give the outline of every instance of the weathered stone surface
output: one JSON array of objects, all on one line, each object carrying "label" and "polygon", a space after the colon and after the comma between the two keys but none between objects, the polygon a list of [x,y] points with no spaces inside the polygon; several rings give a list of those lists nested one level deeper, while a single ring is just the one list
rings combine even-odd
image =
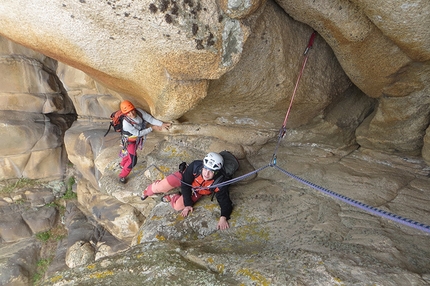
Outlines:
[{"label": "weathered stone surface", "polygon": [[[411,283],[415,285],[426,285],[429,266],[428,235],[410,227],[372,214],[328,196],[293,179],[274,167],[268,167],[258,173],[257,178],[231,185],[231,196],[235,206],[230,223],[231,228],[226,231],[216,231],[216,225],[220,208],[206,196],[197,203],[191,216],[184,218],[167,204],[160,202],[160,196],[151,197],[139,204],[153,207],[135,238],[135,246],[123,254],[102,258],[92,264],[92,268],[83,267],[60,273],[62,279],[68,283],[93,283],[94,276],[103,277],[98,283],[115,283],[121,279],[169,285],[172,274],[176,283],[186,278],[189,284],[193,284],[200,271],[205,271],[209,285],[258,284],[282,285],[299,282],[304,285],[327,284],[364,284],[399,285]],[[302,146],[293,147],[283,142],[278,151],[277,166],[336,193],[429,225],[428,170],[420,159],[408,160],[366,150],[350,152]],[[156,161],[161,170],[172,170],[175,154],[178,160],[194,153],[192,146],[194,140],[186,141],[182,140],[179,146],[158,145],[162,148],[147,155],[147,164]],[[256,155],[240,159],[245,173],[269,164],[275,143],[268,143]],[[141,169],[123,188],[127,193],[148,181],[147,173],[153,178],[159,172],[149,168],[143,176]],[[106,170],[101,180],[104,187],[112,171]],[[61,285],[62,282],[47,280],[46,284]],[[165,275],[153,276],[154,271]]]},{"label": "weathered stone surface", "polygon": [[[211,81],[208,90],[208,94],[197,107],[184,114],[180,122],[204,123],[238,127],[243,130],[257,129],[261,132],[281,127],[293,94],[297,79],[304,63],[303,52],[312,33],[310,28],[295,21],[289,17],[277,6],[270,1],[253,16],[253,31],[244,46],[242,57],[235,68],[218,79]],[[317,36],[314,43],[314,48],[309,52],[309,56],[295,95],[293,109],[288,118],[288,127],[293,128],[310,123],[316,117],[322,114],[329,105],[339,101],[342,93],[348,88],[351,83],[341,69],[332,51],[321,37]]]},{"label": "weathered stone surface", "polygon": [[101,123],[96,124],[87,122],[76,121],[71,129],[65,134],[64,143],[68,151],[68,158],[77,168],[84,177],[91,182],[94,187],[98,187],[98,182],[99,172],[94,165],[94,157],[95,159],[101,150],[104,143],[104,138],[103,136],[107,129],[109,123],[105,124]]},{"label": "weathered stone surface", "polygon": [[32,208],[39,207],[40,207],[53,202],[55,200],[55,196],[51,189],[47,188],[38,188],[36,189],[30,189],[25,191],[25,197],[30,203]]},{"label": "weathered stone surface", "polygon": [[79,206],[75,203],[69,202],[66,207],[65,220],[65,225],[68,230],[68,245],[69,247],[73,245],[78,241],[91,242],[93,246],[98,244],[106,246],[101,252],[99,248],[96,249],[96,257],[102,257],[108,254],[112,254],[125,249],[129,246],[114,237],[114,236],[96,222],[97,221],[88,216],[81,210],[83,206]]},{"label": "weathered stone surface", "polygon": [[[308,24],[319,32],[333,49],[340,63],[353,82],[368,95],[374,97],[381,97],[385,90],[398,82],[396,74],[401,71],[405,72],[415,70],[415,79],[410,82],[404,82],[400,91],[403,97],[411,92],[411,88],[419,82],[421,86],[427,85],[424,78],[420,77],[422,69],[429,65],[424,62],[430,58],[430,47],[426,39],[429,34],[423,23],[430,24],[429,16],[430,8],[426,1],[399,1],[395,0],[385,1],[347,1],[339,0],[322,2],[304,1],[285,1],[279,0],[278,2],[294,19]],[[416,65],[422,68],[417,70]]]},{"label": "weathered stone surface", "polygon": [[[247,3],[220,3],[224,12],[239,19],[246,19],[247,28],[237,20],[222,18],[214,27],[226,26],[231,33],[223,33],[231,36],[222,43],[233,43],[242,31],[244,36],[238,45],[232,45],[235,55],[229,59],[240,57],[240,61],[234,60],[228,68],[206,69],[206,65],[214,66],[211,57],[204,58],[211,49],[220,49],[219,45],[207,46],[194,54],[188,48],[190,38],[169,34],[170,41],[181,47],[172,52],[163,46],[157,53],[148,53],[154,58],[142,60],[142,64],[151,74],[145,70],[137,83],[135,77],[139,72],[127,73],[129,83],[109,81],[111,77],[124,79],[124,70],[108,66],[101,56],[108,51],[92,54],[93,62],[84,62],[88,57],[69,59],[71,64],[87,71],[90,75],[123,93],[117,93],[97,83],[86,75],[59,63],[57,71],[80,116],[91,117],[107,117],[123,97],[132,98],[140,105],[165,118],[172,119],[184,114],[180,121],[246,126],[252,128],[277,128],[287,105],[301,62],[300,57],[311,31],[308,27],[294,21],[270,1],[254,1]],[[291,8],[292,3],[281,3],[282,7],[293,17],[309,24],[317,30],[331,46],[350,78],[369,96],[380,97],[381,93],[395,97],[408,96],[413,93],[418,97],[425,97],[428,79],[428,65],[424,63],[426,47],[421,34],[408,40],[399,39],[401,33],[393,28],[397,20],[388,17],[389,13],[375,8],[373,3],[334,2],[329,5],[320,5],[304,1]],[[349,83],[333,54],[321,37],[317,36],[308,64],[312,70],[304,73],[288,124],[291,128],[306,124],[319,131],[313,139],[323,136],[349,143],[354,141],[352,129],[339,131],[322,120],[332,106],[342,99],[342,95]],[[391,118],[384,117],[380,123],[374,120],[361,126],[360,133],[367,135],[358,143],[367,148],[378,148],[391,152],[395,150],[417,154],[421,151],[423,130],[428,121],[425,115],[413,120],[422,122],[410,130],[411,136],[395,137],[371,131],[388,125],[397,132],[411,122],[402,116]],[[72,11],[74,17],[88,20],[88,26],[81,30],[83,34],[91,32],[87,29],[95,24],[87,9],[101,9],[103,17],[96,19],[102,22],[113,16],[112,11],[126,8],[88,2],[57,7],[50,6],[47,13],[59,8],[59,19]],[[61,99],[62,87],[52,72],[57,63],[38,55],[35,60],[26,55],[26,61],[11,58],[11,62],[16,65],[40,68],[47,75],[37,79],[45,89],[59,92],[57,102]],[[177,13],[170,27],[163,22],[157,23],[169,31],[176,28],[180,17],[188,19],[185,12],[192,7],[152,6],[144,11],[147,20],[151,21],[169,11]],[[129,41],[121,41],[121,53],[115,53],[114,58],[122,59],[124,52],[122,44],[134,44],[132,51],[150,49],[166,41],[149,37],[135,46],[136,37]],[[206,12],[216,4],[207,2],[198,4],[191,13],[200,13],[197,20],[214,24],[213,16],[207,17]],[[404,4],[400,10],[397,6],[391,8],[398,13],[414,14],[418,7],[427,14],[425,3]],[[181,29],[193,27],[194,37],[202,37],[202,30],[188,23],[181,23]],[[7,41],[3,40],[3,45],[8,52],[20,52],[18,44],[7,45]],[[122,23],[110,22],[122,27],[144,19],[137,16]],[[224,62],[230,61],[226,55],[228,49],[223,49],[221,54],[213,55]],[[5,10],[26,14],[9,3],[4,5]],[[382,53],[374,51],[375,47],[391,46],[400,45],[402,49],[384,48]],[[9,31],[13,37],[21,38],[18,26]],[[32,83],[32,68],[22,69]],[[79,41],[86,45],[82,51],[89,53],[93,45]],[[310,23],[304,11],[311,11],[314,18]],[[143,82],[147,85],[138,92],[134,89]],[[76,57],[76,49],[70,49],[71,58]],[[328,18],[333,25],[320,25]],[[401,24],[402,32],[411,28],[407,25]],[[128,30],[128,34],[120,34],[126,38],[135,33]],[[121,61],[121,67],[126,69],[128,61]],[[169,71],[167,81],[165,72],[158,72],[163,68]],[[151,88],[151,84],[161,84],[162,88]],[[42,23],[38,30],[47,29],[46,23]],[[63,104],[66,111],[70,109],[71,104]],[[101,42],[103,38],[102,32],[96,35]],[[124,17],[129,19],[129,12],[124,12]],[[48,70],[42,62],[50,63]],[[142,4],[131,3],[129,8]],[[411,23],[412,28],[417,22],[415,18]],[[151,39],[150,47],[144,42]],[[17,73],[11,72],[10,76],[16,77]],[[149,76],[151,81],[141,81]],[[51,49],[52,56],[59,56]],[[56,32],[62,34],[64,27]],[[201,119],[202,109],[206,115]],[[38,49],[47,49],[38,44]],[[19,158],[21,163],[28,158]],[[333,145],[339,145],[338,141],[333,141]],[[72,22],[65,25],[74,27]],[[149,26],[145,33],[152,31]],[[413,58],[414,63],[404,53]],[[117,46],[109,44],[113,49]]]},{"label": "weathered stone surface", "polygon": [[386,152],[403,154],[420,155],[423,147],[423,138],[428,127],[430,115],[430,96],[419,93],[406,97],[396,98],[392,97],[380,98],[378,108],[372,115],[368,117],[356,131],[357,141],[360,145],[369,149],[374,149]]},{"label": "weathered stone surface", "polygon": [[239,19],[247,17],[252,15],[253,11],[254,12],[262,5],[266,2],[266,0],[262,0],[242,1],[233,1],[223,0],[219,2],[219,4],[222,9],[224,13],[226,13],[229,17]]},{"label": "weathered stone surface", "polygon": [[[108,86],[122,87],[120,90],[146,101],[154,112],[175,112],[168,117],[178,117],[190,107],[181,108],[181,101],[175,100],[185,92],[192,106],[205,95],[206,79],[218,77],[233,67],[240,57],[243,44],[249,34],[249,28],[239,21],[227,17],[217,6],[216,2],[210,1],[180,5],[176,3],[155,4],[149,1],[139,2],[131,1],[117,5],[109,2],[105,3],[87,1],[77,3],[73,2],[57,5],[52,2],[28,2],[25,7],[15,6],[12,2],[2,5],[2,34],[16,41],[88,73]],[[23,16],[31,11],[33,15],[39,13],[44,15],[55,14],[49,21],[34,16],[31,20]],[[58,48],[53,48],[52,41],[46,39],[53,26],[56,31],[54,37]],[[20,27],[9,25],[18,17],[24,17]],[[169,97],[169,105],[159,101]],[[112,28],[99,30],[99,27],[106,25]],[[133,57],[123,51],[132,50]],[[28,37],[29,28],[35,37]],[[98,11],[100,16],[95,17],[93,11]],[[161,115],[167,117],[167,113],[157,113]],[[156,108],[161,103],[164,108]]]},{"label": "weathered stone surface", "polygon": [[55,195],[54,188],[47,185],[36,188],[18,189],[7,195],[2,194],[1,202],[9,201],[7,205],[0,203],[0,236],[3,242],[16,242],[30,237],[38,233],[48,231],[54,227],[58,220],[58,210],[54,205],[46,206],[54,201]]},{"label": "weathered stone surface", "polygon": [[66,263],[69,268],[72,268],[83,265],[88,264],[94,261],[95,256],[95,252],[94,248],[90,243],[82,241],[77,241],[77,242],[68,248],[66,255]]},{"label": "weathered stone surface", "polygon": [[22,218],[34,234],[41,232],[46,232],[53,228],[56,223],[58,219],[58,210],[54,207],[50,206],[50,207],[46,206],[38,209],[28,211],[22,214]]},{"label": "weathered stone surface", "polygon": [[[277,1],[294,19],[308,24],[321,34],[333,50],[337,58],[350,79],[367,95],[371,97],[379,98],[380,104],[375,112],[378,116],[372,120],[368,118],[358,132],[360,144],[367,148],[375,148],[388,152],[404,152],[414,154],[420,154],[422,143],[422,138],[425,129],[429,122],[428,108],[427,103],[409,105],[410,101],[417,104],[417,100],[426,102],[428,98],[429,82],[429,69],[430,45],[428,40],[429,30],[423,27],[430,25],[430,4],[426,1],[348,1],[338,0],[322,2],[308,1],[287,1],[279,0]],[[389,108],[392,102],[404,102],[396,108]],[[411,98],[397,99],[391,97],[413,97]],[[424,112],[415,112],[422,107]],[[410,112],[413,108],[414,114]]]},{"label": "weathered stone surface", "polygon": [[25,238],[28,238],[32,236],[32,233],[30,229],[23,219],[20,213],[9,212],[11,213],[6,213],[2,215],[2,218],[0,222],[0,236],[3,242],[15,242]]},{"label": "weathered stone surface", "polygon": [[426,134],[424,137],[424,142],[422,150],[422,156],[424,160],[425,160],[428,165],[430,165],[430,125],[426,130]]},{"label": "weathered stone surface", "polygon": [[140,212],[130,205],[124,204],[112,197],[101,193],[94,189],[89,182],[84,180],[84,181],[78,183],[78,202],[88,210],[90,216],[97,220],[98,223],[120,240],[131,246],[132,241],[144,219]]},{"label": "weathered stone surface", "polygon": [[22,240],[15,243],[0,244],[0,267],[1,271],[0,280],[0,285],[9,286],[25,286],[33,284],[33,276],[36,272],[36,266],[39,255],[38,250],[40,246],[38,242],[35,239],[31,238],[30,239]]},{"label": "weathered stone surface", "polygon": [[[78,189],[79,202],[91,218],[100,222],[104,227],[86,221],[85,215],[69,223],[68,246],[77,246],[79,253],[70,265],[80,264],[85,254],[92,254],[84,261],[100,260],[100,264],[74,269],[62,282],[95,285],[102,276],[108,284],[124,280],[118,269],[134,275],[126,281],[149,281],[165,285],[172,281],[166,269],[181,281],[180,273],[208,281],[212,285],[261,283],[285,286],[285,282],[308,285],[323,284],[361,284],[425,285],[429,283],[428,236],[410,228],[369,214],[311,191],[275,168],[267,168],[247,182],[231,187],[235,210],[228,232],[216,232],[217,204],[207,200],[199,202],[192,216],[185,220],[154,197],[142,202],[138,196],[149,182],[175,169],[180,161],[200,158],[206,151],[234,150],[249,171],[270,163],[275,140],[302,64],[302,53],[313,29],[290,19],[273,1],[250,2],[184,2],[180,8],[176,2],[147,3],[130,1],[120,3],[88,1],[55,3],[31,1],[24,6],[9,0],[0,4],[0,33],[65,63],[59,64],[47,57],[2,39],[0,45],[3,50],[0,64],[6,74],[0,81],[5,88],[0,94],[8,108],[0,116],[24,111],[37,117],[46,113],[71,113],[74,105],[81,120],[71,129],[66,143],[69,156],[82,175]],[[289,118],[285,141],[275,163],[302,177],[347,196],[428,224],[428,170],[429,155],[428,124],[429,56],[428,35],[429,7],[426,1],[313,1],[277,1],[291,17],[308,24],[318,32]],[[117,185],[118,133],[103,137],[109,115],[125,97],[164,119],[177,119],[169,132],[150,135],[127,185]],[[67,123],[49,114],[42,119],[56,128],[43,128],[19,122],[15,136],[31,134],[29,142],[11,145],[17,153],[4,160],[5,176],[46,176],[56,172],[46,165],[62,166],[52,158],[47,142],[56,141],[54,157],[61,158],[61,133],[68,128]],[[101,258],[117,251],[98,237],[105,230],[112,232],[111,241],[122,239],[123,248],[142,242],[147,242],[143,254],[137,246],[129,255],[143,259],[124,267],[123,258]],[[0,205],[13,204],[25,198],[21,193],[1,200]],[[162,172],[146,168],[152,164],[161,166]],[[91,251],[80,251],[78,240]],[[154,257],[172,259],[154,263]],[[160,279],[147,273],[165,273]],[[181,246],[165,239],[181,240]],[[66,63],[87,73],[70,68]]]},{"label": "weathered stone surface", "polygon": [[58,271],[63,271],[68,269],[68,267],[65,261],[67,251],[68,247],[67,248],[68,239],[67,237],[60,240],[57,245],[57,248],[54,255],[54,253],[50,253],[53,254],[53,255],[51,263],[46,271],[45,276],[48,277],[55,274]]},{"label": "weathered stone surface", "polygon": [[2,74],[0,78],[0,101],[3,107],[0,111],[1,124],[0,135],[3,139],[0,148],[0,177],[4,179],[25,177],[30,178],[58,178],[63,175],[65,154],[62,148],[63,140],[63,132],[68,128],[67,121],[61,121],[50,113],[65,115],[74,112],[73,105],[63,93],[62,85],[55,73],[56,61],[14,43],[4,38],[0,38],[0,50],[1,58],[0,63]]},{"label": "weathered stone surface", "polygon": [[97,121],[100,118],[109,118],[112,112],[118,110],[122,96],[116,92],[105,87],[80,70],[71,67],[62,63],[58,63],[57,73],[59,78],[62,82],[72,102],[77,114],[82,118],[90,118]]}]

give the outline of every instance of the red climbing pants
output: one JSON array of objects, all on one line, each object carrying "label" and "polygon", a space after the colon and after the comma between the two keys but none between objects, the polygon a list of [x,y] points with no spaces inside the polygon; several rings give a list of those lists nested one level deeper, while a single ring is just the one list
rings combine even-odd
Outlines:
[{"label": "red climbing pants", "polygon": [[[173,189],[181,186],[182,174],[178,171],[174,173],[161,180],[156,181],[150,185],[144,190],[143,195],[150,196],[159,193],[165,193]],[[170,203],[173,208],[178,211],[182,210],[185,206],[184,203],[183,196],[179,194],[174,194],[170,196]],[[196,193],[192,196],[192,201],[195,202],[203,195]]]},{"label": "red climbing pants", "polygon": [[122,160],[120,164],[122,168],[122,170],[119,175],[119,177],[127,177],[130,173],[133,167],[136,165],[137,161],[137,155],[136,150],[137,148],[136,141],[129,141],[128,143],[127,150],[127,154]]}]

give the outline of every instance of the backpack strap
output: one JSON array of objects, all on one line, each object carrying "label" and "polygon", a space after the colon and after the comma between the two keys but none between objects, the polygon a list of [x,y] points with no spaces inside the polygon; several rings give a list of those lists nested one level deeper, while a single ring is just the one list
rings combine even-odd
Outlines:
[{"label": "backpack strap", "polygon": [[[126,115],[127,114],[124,114],[122,115],[123,119],[124,119],[133,126],[137,125],[137,123]],[[142,113],[138,110],[136,109],[137,116],[139,116],[142,120],[142,124],[144,127],[145,120],[144,121]],[[121,128],[121,135],[125,136],[123,134],[123,128]],[[139,131],[141,131],[140,129]]]},{"label": "backpack strap", "polygon": [[[225,177],[223,173],[221,173],[214,181],[212,184],[213,185],[215,185],[222,182]],[[212,202],[215,195],[216,191],[215,193],[215,188],[213,187],[208,189],[212,192],[211,199]]]},{"label": "backpack strap", "polygon": [[109,127],[105,134],[104,133],[104,137],[106,137],[108,133],[109,133],[111,128],[113,125],[112,121],[111,123],[110,121]]}]

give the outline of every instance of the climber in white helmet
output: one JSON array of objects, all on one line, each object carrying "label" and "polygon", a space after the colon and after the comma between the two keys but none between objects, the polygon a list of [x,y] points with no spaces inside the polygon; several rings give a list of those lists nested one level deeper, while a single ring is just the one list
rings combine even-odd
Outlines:
[{"label": "climber in white helmet", "polygon": [[180,170],[168,176],[163,180],[154,182],[146,188],[141,196],[142,200],[157,193],[165,193],[175,188],[180,187],[180,193],[162,196],[162,201],[170,203],[174,209],[181,212],[182,216],[186,217],[194,210],[192,205],[203,196],[214,194],[221,208],[221,214],[216,228],[223,230],[229,228],[229,220],[233,207],[229,194],[228,185],[220,187],[209,188],[217,179],[217,184],[224,181],[221,172],[224,162],[223,158],[219,153],[211,152],[205,156],[203,160],[196,160],[187,166],[184,163],[180,165]]}]

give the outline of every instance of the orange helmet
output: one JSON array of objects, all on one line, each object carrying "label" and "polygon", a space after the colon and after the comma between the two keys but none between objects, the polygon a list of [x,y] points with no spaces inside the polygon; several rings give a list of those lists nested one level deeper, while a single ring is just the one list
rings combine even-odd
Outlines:
[{"label": "orange helmet", "polygon": [[120,105],[120,108],[123,114],[126,114],[131,111],[135,109],[135,107],[130,101],[126,100],[124,101],[122,101]]}]

